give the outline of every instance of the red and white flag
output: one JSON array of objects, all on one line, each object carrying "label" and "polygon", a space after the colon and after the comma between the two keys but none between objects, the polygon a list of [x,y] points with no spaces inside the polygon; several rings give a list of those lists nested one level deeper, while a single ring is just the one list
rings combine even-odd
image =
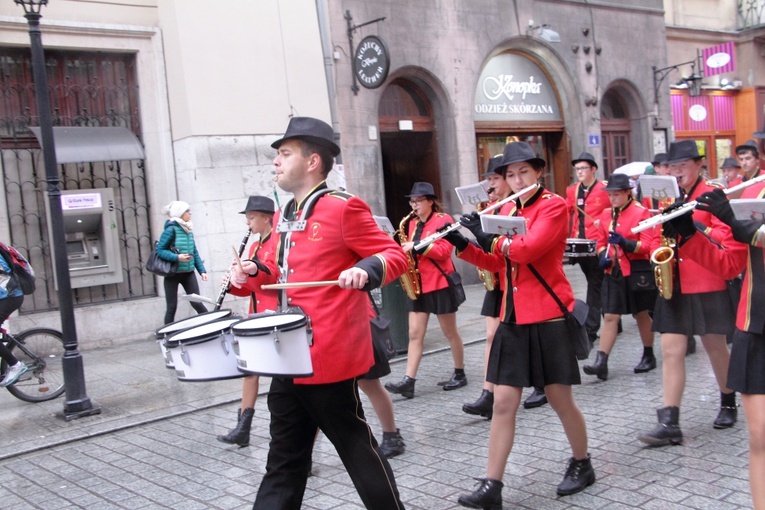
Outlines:
[{"label": "red and white flag", "polygon": [[702,54],[704,70],[704,76],[711,76],[735,71],[735,45],[733,41],[725,43],[702,50]]}]

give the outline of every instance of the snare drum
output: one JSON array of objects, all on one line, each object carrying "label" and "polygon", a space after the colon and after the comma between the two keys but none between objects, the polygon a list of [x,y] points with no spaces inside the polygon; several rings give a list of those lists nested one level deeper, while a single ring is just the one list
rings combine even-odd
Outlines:
[{"label": "snare drum", "polygon": [[231,326],[240,320],[239,318],[230,318],[216,321],[183,330],[167,338],[163,343],[174,361],[177,378],[182,381],[206,381],[230,379],[244,376],[238,369],[236,357],[234,353],[232,344],[233,338],[230,331]]},{"label": "snare drum", "polygon": [[232,310],[226,309],[199,314],[179,321],[167,324],[155,332],[155,337],[160,347],[167,368],[174,368],[174,363],[172,358],[163,344],[166,339],[180,331],[232,316]]},{"label": "snare drum", "polygon": [[570,238],[566,240],[566,248],[563,255],[571,258],[596,256],[596,241],[587,239]]},{"label": "snare drum", "polygon": [[310,354],[311,336],[308,331],[310,323],[305,315],[297,313],[277,313],[269,315],[243,320],[232,326],[234,345],[239,370],[247,374],[292,377],[308,377],[313,375],[312,363]]}]

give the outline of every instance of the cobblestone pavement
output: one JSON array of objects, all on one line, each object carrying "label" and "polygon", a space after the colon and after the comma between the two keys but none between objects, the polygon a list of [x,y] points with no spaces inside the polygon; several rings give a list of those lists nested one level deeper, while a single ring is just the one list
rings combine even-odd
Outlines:
[{"label": "cobblestone pavement", "polygon": [[[227,431],[235,422],[239,380],[210,383],[179,383],[161,364],[156,346],[149,343],[84,353],[89,396],[102,408],[102,414],[69,422],[58,417],[64,400],[36,405],[19,402],[5,392],[0,393],[0,507],[11,509],[150,509],[241,509],[250,508],[264,470],[268,441],[268,416],[265,397],[257,401],[250,447],[241,449],[216,442],[215,435]],[[570,454],[560,423],[550,407],[519,411],[515,446],[507,465],[503,498],[505,508],[548,509],[578,508],[703,509],[730,509],[751,507],[747,475],[747,434],[742,411],[739,423],[731,430],[714,430],[711,425],[717,413],[719,394],[703,347],[687,358],[688,378],[680,420],[686,440],[683,446],[645,449],[634,436],[656,424],[655,408],[660,405],[661,368],[646,374],[634,374],[632,370],[642,351],[633,319],[624,319],[624,329],[609,360],[609,380],[604,383],[583,374],[583,384],[573,390],[588,424],[591,456],[599,480],[581,494],[560,498],[554,495]],[[490,422],[461,412],[461,404],[476,399],[481,389],[484,342],[479,340],[484,321],[478,316],[480,287],[467,288],[469,301],[460,311],[469,386],[445,393],[435,383],[451,373],[452,359],[436,326],[430,328],[425,347],[433,349],[422,361],[414,400],[394,398],[397,421],[407,445],[407,453],[391,460],[403,501],[408,509],[436,510],[457,508],[456,497],[475,488],[473,477],[484,476]],[[317,442],[304,503],[306,509],[357,509],[363,507],[332,445],[321,435]],[[393,364],[393,372],[386,380],[400,380],[406,368],[402,358]],[[379,423],[365,400],[370,425],[380,438]]]}]

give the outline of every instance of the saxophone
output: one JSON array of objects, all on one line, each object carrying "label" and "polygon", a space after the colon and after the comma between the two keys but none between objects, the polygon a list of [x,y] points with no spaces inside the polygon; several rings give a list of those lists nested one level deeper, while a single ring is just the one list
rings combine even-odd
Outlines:
[{"label": "saxophone", "polygon": [[[421,293],[420,273],[416,265],[416,261],[412,252],[406,252],[408,267],[404,274],[401,275],[400,280],[402,286],[408,297],[415,301]],[[416,216],[416,212],[412,211],[402,219],[396,232],[398,241],[402,245],[408,241],[408,237],[405,230],[407,224],[412,218]]]},{"label": "saxophone", "polygon": [[[480,281],[482,281],[486,291],[492,292],[491,291],[495,290],[496,286],[495,276],[493,272],[489,270],[477,267],[478,277]],[[492,202],[480,202],[477,207],[477,211],[480,212],[488,206]],[[494,190],[491,188],[488,191],[489,193]]]},{"label": "saxophone", "polygon": [[659,294],[665,299],[671,299],[673,292],[675,253],[674,248],[676,244],[674,239],[661,235],[661,246],[654,251],[651,255],[651,261],[654,265],[654,275]]}]

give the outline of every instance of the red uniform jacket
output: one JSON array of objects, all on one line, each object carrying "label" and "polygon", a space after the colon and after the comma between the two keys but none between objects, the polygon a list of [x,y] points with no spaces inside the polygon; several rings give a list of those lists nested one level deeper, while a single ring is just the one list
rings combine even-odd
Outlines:
[{"label": "red uniform jacket", "polygon": [[600,217],[603,210],[611,205],[605,188],[607,181],[596,181],[585,196],[584,204],[577,204],[579,188],[583,185],[579,182],[566,188],[566,205],[568,209],[570,233],[568,237],[573,238],[580,238],[579,233],[579,208],[583,209],[585,213],[584,217],[585,235],[586,239],[596,239],[596,233],[597,227],[595,223]]},{"label": "red uniform jacket", "polygon": [[[765,327],[765,250],[758,246],[749,245],[748,254],[737,315],[736,326],[740,330],[763,335]],[[765,183],[759,183],[743,190],[742,198],[765,198]]]},{"label": "red uniform jacket", "polygon": [[[634,200],[630,200],[620,211],[615,226],[613,220],[613,208],[609,208],[603,211],[600,218],[596,239],[596,248],[599,258],[608,249],[608,258],[617,259],[622,272],[625,277],[631,274],[630,260],[649,260],[655,234],[654,229],[645,230],[635,235],[630,230],[643,220],[651,216],[650,211]],[[613,230],[626,238],[637,242],[636,252],[626,253],[620,246],[612,245],[608,248],[608,234]],[[604,271],[610,275],[614,266]]]},{"label": "red uniform jacket", "polygon": [[[451,258],[452,246],[449,242],[442,238],[430,244],[421,255],[414,254],[418,269],[420,274],[422,294],[428,293],[448,287],[448,282],[433,262],[434,261],[447,275],[456,272]],[[444,213],[432,213],[423,226],[420,240],[424,239],[442,227],[453,223],[451,216]],[[414,234],[420,220],[416,218],[409,221],[407,227],[407,241],[412,242],[414,238]]]},{"label": "red uniform jacket", "polygon": [[[241,288],[230,286],[228,293],[239,297],[250,296],[250,302],[249,313],[253,313],[262,312],[267,310],[276,311],[278,307],[278,291],[261,289],[254,279],[249,278]],[[273,233],[272,231],[250,247],[248,258],[250,260],[267,260],[273,257],[274,243],[269,243]]]},{"label": "red uniform jacket", "polygon": [[[341,272],[354,266],[365,270],[370,275],[366,290],[387,284],[398,278],[407,267],[406,257],[399,245],[378,227],[367,204],[361,199],[340,191],[333,191],[317,199],[304,230],[291,232],[286,281],[291,282],[336,280]],[[298,306],[311,318],[313,329],[313,343],[311,353],[314,375],[307,378],[295,378],[296,384],[327,384],[349,379],[366,373],[374,363],[369,318],[369,296],[365,291],[343,289],[335,286],[307,287],[286,290],[287,306]],[[261,271],[253,278],[257,284],[274,283],[279,275],[278,261],[281,235],[275,233],[272,237],[277,248],[270,252],[271,258],[265,262],[272,274]],[[278,226],[281,214],[276,212],[273,223]],[[311,194],[327,187],[323,182]],[[294,203],[290,202],[284,210],[291,211]],[[297,206],[299,211],[305,205],[305,200]]]},{"label": "red uniform jacket", "polygon": [[[705,211],[693,210],[693,220],[706,226],[700,237],[698,232],[687,241],[681,240],[675,250],[675,254],[680,281],[680,291],[684,294],[693,294],[727,290],[727,280],[734,278],[741,270],[731,272],[732,268],[739,267],[743,264],[746,258],[746,246],[734,240],[730,228],[710,213]],[[698,244],[704,236],[709,236],[724,248],[721,253],[715,254],[725,259],[724,265],[710,264],[702,264],[690,256],[685,256],[686,251],[698,248]],[[700,180],[685,201],[692,201],[704,193],[720,187],[718,184]],[[652,250],[658,247],[661,241],[659,227],[655,227],[656,231]]]},{"label": "red uniform jacket", "polygon": [[540,187],[534,195],[524,203],[518,205],[514,216],[526,218],[527,231],[526,235],[513,237],[507,258],[501,252],[506,236],[500,236],[494,241],[492,252],[505,261],[505,290],[500,319],[506,323],[511,319],[510,301],[515,311],[515,324],[532,324],[562,317],[563,313],[554,299],[527,267],[531,264],[552,289],[568,310],[572,311],[574,307],[574,297],[573,292],[564,272],[562,263],[568,231],[568,211],[563,198]]}]

